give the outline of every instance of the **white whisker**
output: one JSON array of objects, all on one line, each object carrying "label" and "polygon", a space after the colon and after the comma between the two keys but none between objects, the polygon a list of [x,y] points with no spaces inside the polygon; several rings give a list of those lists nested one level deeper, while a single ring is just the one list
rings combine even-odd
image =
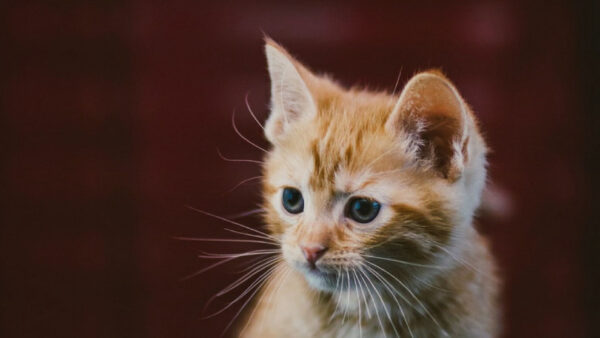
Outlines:
[{"label": "white whisker", "polygon": [[249,237],[262,239],[270,242],[279,244],[279,242],[271,238],[259,235],[251,234],[244,232],[231,229],[227,228],[224,228],[224,230],[232,233],[244,235]]},{"label": "white whisker", "polygon": [[460,258],[455,256],[452,252],[434,241],[432,241],[434,245],[443,251],[447,253],[449,257],[450,257],[459,263],[482,275],[483,276],[490,279],[495,279],[495,277],[493,277],[478,269],[474,266],[468,262]]},{"label": "white whisker", "polygon": [[[376,291],[374,284],[371,282],[368,276],[362,268],[362,266],[360,266],[358,270],[360,274],[369,295],[373,303],[373,307],[379,324],[383,330],[384,326],[379,315],[378,307],[376,303],[374,302],[376,301],[368,285],[365,280],[365,279],[369,281],[375,291]],[[388,337],[387,336],[384,329],[383,331],[384,337]]]},{"label": "white whisker", "polygon": [[269,152],[265,149],[259,146],[251,141],[240,132],[237,127],[235,121],[235,110],[232,114],[232,124],[233,128],[237,135],[249,144],[262,151],[266,153],[268,153]]},{"label": "white whisker", "polygon": [[267,268],[278,261],[279,257],[273,257],[271,258],[264,258],[260,261],[256,263],[251,265],[251,270],[233,282],[211,297],[206,303],[204,307],[203,312],[205,312],[208,307],[213,300],[225,294],[234,289],[245,282],[250,278],[259,273],[263,270]]},{"label": "white whisker", "polygon": [[187,241],[210,242],[215,242],[246,243],[255,243],[273,245],[277,245],[276,243],[264,241],[255,240],[241,239],[236,239],[214,238],[204,238],[186,237],[182,237],[176,236],[178,237],[171,237],[174,239],[182,241]]},{"label": "white whisker", "polygon": [[248,110],[250,114],[258,125],[262,128],[261,129],[265,130],[264,126],[263,125],[258,119],[252,110],[249,104],[248,99],[248,92],[245,97],[245,103]]},{"label": "white whisker", "polygon": [[[334,293],[337,292],[338,292],[340,277],[339,271],[336,267],[336,285],[334,289]],[[330,316],[328,322],[330,324],[334,317],[337,312],[338,304],[338,302],[335,302],[335,306],[334,310]]]},{"label": "white whisker", "polygon": [[215,263],[209,266],[191,274],[184,277],[180,279],[180,281],[184,281],[194,277],[203,273],[211,269],[226,263],[238,257],[230,257],[226,259]]},{"label": "white whisker", "polygon": [[397,77],[394,88],[392,92],[392,95],[395,95],[396,93],[396,91],[398,87],[400,78],[401,78],[402,70],[402,66]]},{"label": "white whisker", "polygon": [[[397,330],[396,326],[394,324],[387,306],[382,297],[379,291],[375,286],[372,281],[368,278],[367,278],[369,282],[372,286],[378,297],[389,321],[392,326],[397,337],[401,337]],[[365,265],[361,266],[369,269],[369,267]]]},{"label": "white whisker", "polygon": [[405,284],[401,281],[395,276],[383,268],[371,262],[368,262],[372,265],[387,274],[400,284],[417,302],[424,310],[434,322],[437,326],[441,328],[441,326],[437,320],[433,316],[428,309]]},{"label": "white whisker", "polygon": [[[375,277],[381,281],[384,286],[392,296],[395,302],[399,309],[411,337],[414,338],[410,325],[404,312],[402,307],[399,302],[394,293],[396,293],[405,301],[407,301],[401,293],[397,290],[382,276],[378,272],[371,268],[367,266],[365,266]],[[411,302],[406,302],[409,303]]]},{"label": "white whisker", "polygon": [[339,289],[343,282],[343,274],[341,274],[340,270],[335,269],[337,270],[336,277],[336,285],[335,290],[338,294],[337,295],[337,299],[335,308],[331,315],[329,319],[329,324],[337,314],[338,312],[338,308],[340,303],[341,297],[341,293]]},{"label": "white whisker", "polygon": [[[270,304],[274,295],[275,294],[279,292],[279,290],[284,283],[283,283],[285,279],[289,274],[291,270],[287,269],[282,273],[281,273],[279,278],[277,281],[273,281],[274,285],[275,284],[274,288],[270,287],[266,289],[271,289],[271,291],[267,300],[267,304]],[[255,307],[252,312],[243,330],[241,331],[244,332],[246,328],[246,327],[251,321],[254,314],[254,313],[258,307]],[[259,332],[261,332],[264,324],[265,316],[263,316],[259,327]],[[262,295],[260,301],[258,302],[262,302]]]},{"label": "white whisker", "polygon": [[274,250],[257,250],[248,252],[236,253],[212,253],[202,252],[202,255],[196,256],[200,258],[215,259],[220,259],[237,258],[250,256],[261,255],[267,255],[272,254],[279,253],[279,250],[272,249]]},{"label": "white whisker", "polygon": [[358,308],[358,321],[359,333],[359,337],[362,338],[362,306],[361,304],[359,290],[358,285],[358,281],[356,276],[356,272],[352,269],[354,281],[356,296],[357,296]]},{"label": "white whisker", "polygon": [[185,206],[189,209],[203,214],[223,221],[231,224],[239,226],[245,229],[259,234],[272,239],[276,241],[276,238],[270,235],[242,224],[214,214],[193,207],[188,205]]},{"label": "white whisker", "polygon": [[248,163],[263,164],[263,162],[258,160],[246,159],[238,159],[228,158],[226,157],[221,153],[219,148],[217,148],[217,152],[220,158],[225,161],[232,162],[243,162]]},{"label": "white whisker", "polygon": [[356,269],[352,269],[353,272],[356,277],[363,299],[367,313],[369,319],[371,316],[367,301],[362,284],[358,278],[358,276],[355,270]]},{"label": "white whisker", "polygon": [[350,300],[350,278],[347,267],[344,267],[345,273],[346,271],[347,283],[346,291],[347,297],[343,315],[342,322],[343,324],[345,321],[345,319],[349,308]]},{"label": "white whisker", "polygon": [[281,261],[279,257],[275,257],[263,262],[244,275],[240,278],[223,289],[216,294],[217,298],[221,296],[236,288],[255,275],[264,269]]},{"label": "white whisker", "polygon": [[218,311],[210,315],[203,317],[203,319],[208,319],[213,317],[223,312],[236,303],[242,299],[247,294],[256,288],[256,291],[260,289],[260,287],[264,281],[268,278],[270,274],[276,267],[272,267],[266,271],[256,280],[243,292],[237,297],[232,301],[230,302],[224,307]]},{"label": "white whisker", "polygon": [[245,212],[243,212],[227,216],[227,218],[234,219],[242,218],[245,217],[257,214],[266,211],[262,208],[255,208],[257,209],[252,209]]},{"label": "white whisker", "polygon": [[263,280],[259,286],[255,288],[255,289],[245,302],[244,302],[240,308],[236,313],[224,330],[222,334],[223,335],[230,327],[237,318],[259,290],[260,290],[262,285],[266,279],[263,279]]},{"label": "white whisker", "polygon": [[406,265],[420,267],[429,268],[444,269],[444,267],[431,265],[415,263],[401,260],[383,257],[364,254],[362,255],[365,257],[372,258],[382,260],[394,262],[404,264]]},{"label": "white whisker", "polygon": [[227,191],[227,193],[231,193],[232,192],[239,187],[244,184],[251,181],[263,178],[262,174],[257,176],[251,177],[243,180],[237,184]]}]

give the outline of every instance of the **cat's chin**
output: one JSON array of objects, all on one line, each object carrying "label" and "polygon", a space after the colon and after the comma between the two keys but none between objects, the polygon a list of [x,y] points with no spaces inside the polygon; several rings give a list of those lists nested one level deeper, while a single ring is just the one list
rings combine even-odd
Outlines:
[{"label": "cat's chin", "polygon": [[334,273],[325,272],[317,269],[308,270],[302,271],[303,274],[310,287],[319,291],[332,292],[336,291],[336,281],[337,275]]}]

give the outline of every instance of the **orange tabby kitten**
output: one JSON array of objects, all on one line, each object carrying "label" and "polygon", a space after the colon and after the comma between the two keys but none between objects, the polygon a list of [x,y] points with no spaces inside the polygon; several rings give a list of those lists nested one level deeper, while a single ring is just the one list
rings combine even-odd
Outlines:
[{"label": "orange tabby kitten", "polygon": [[266,136],[273,146],[264,163],[264,206],[270,237],[279,243],[282,257],[239,333],[244,337],[497,337],[499,333],[498,283],[494,275],[494,264],[486,243],[472,226],[474,211],[478,208],[485,181],[486,147],[473,114],[451,82],[437,71],[418,73],[406,84],[400,96],[356,89],[345,89],[328,78],[313,74],[278,45],[267,38],[266,51],[271,82],[271,114],[265,126]]}]

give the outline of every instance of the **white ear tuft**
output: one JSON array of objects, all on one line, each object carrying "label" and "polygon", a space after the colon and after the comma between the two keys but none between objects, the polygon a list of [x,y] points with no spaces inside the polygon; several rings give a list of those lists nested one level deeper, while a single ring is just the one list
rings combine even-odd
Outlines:
[{"label": "white ear tuft", "polygon": [[313,117],[316,113],[316,105],[304,79],[301,75],[301,71],[306,76],[311,76],[306,69],[296,61],[281,47],[271,40],[267,40],[265,47],[269,73],[271,80],[271,113],[266,123],[265,130],[266,137],[271,143],[275,143],[278,137],[285,133],[293,122],[304,117]]}]

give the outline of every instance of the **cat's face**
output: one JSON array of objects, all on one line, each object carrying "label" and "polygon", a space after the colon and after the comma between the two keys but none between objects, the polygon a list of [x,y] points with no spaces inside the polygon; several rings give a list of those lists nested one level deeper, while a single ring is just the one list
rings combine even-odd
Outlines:
[{"label": "cat's face", "polygon": [[[388,271],[401,272],[406,276],[430,273],[456,245],[456,240],[469,222],[477,205],[485,176],[484,159],[485,147],[469,112],[452,85],[441,75],[434,73],[420,73],[410,81],[399,98],[388,94],[343,89],[329,80],[315,76],[272,42],[267,42],[267,53],[272,81],[272,112],[266,126],[266,134],[273,146],[265,161],[263,186],[267,223],[271,232],[280,239],[282,254],[288,264],[302,272],[311,286],[317,289],[330,291],[352,286],[350,281],[360,279],[359,274]],[[347,277],[348,284],[340,283],[340,274],[356,274],[355,278]]]}]

